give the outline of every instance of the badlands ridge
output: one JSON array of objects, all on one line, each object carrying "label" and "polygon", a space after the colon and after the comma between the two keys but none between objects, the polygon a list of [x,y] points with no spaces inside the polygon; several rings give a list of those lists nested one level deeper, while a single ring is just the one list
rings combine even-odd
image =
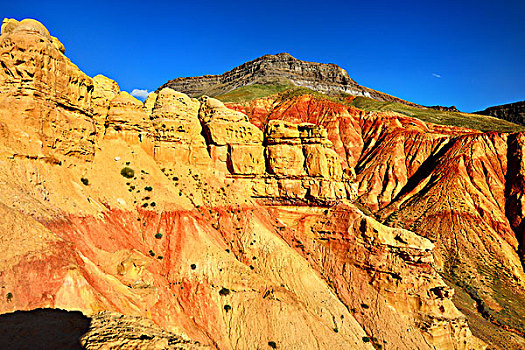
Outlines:
[{"label": "badlands ridge", "polygon": [[11,329],[0,340],[0,346],[14,340],[24,325],[34,325],[35,332],[49,322],[50,313],[61,311],[54,319],[66,318],[84,348],[210,349],[471,349],[524,347],[523,223],[525,171],[525,134],[488,132],[432,124],[394,112],[368,112],[312,94],[289,96],[282,94],[226,105],[211,97],[194,98],[164,86],[142,103],[120,89],[117,83],[103,76],[88,77],[64,55],[64,46],[38,21],[5,19],[0,35],[0,320]]}]

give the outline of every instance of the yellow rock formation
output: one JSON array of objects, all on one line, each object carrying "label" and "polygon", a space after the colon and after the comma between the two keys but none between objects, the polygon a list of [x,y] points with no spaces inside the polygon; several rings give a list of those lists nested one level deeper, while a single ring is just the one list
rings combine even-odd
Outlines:
[{"label": "yellow rock formation", "polygon": [[472,335],[464,318],[450,300],[452,292],[433,268],[432,242],[406,230],[389,228],[360,212],[352,202],[355,187],[349,166],[342,172],[342,161],[328,139],[328,132],[318,125],[271,121],[263,132],[242,113],[229,110],[219,101],[205,96],[197,100],[167,88],[149,96],[145,105],[120,89],[116,83],[102,76],[90,79],[63,55],[63,51],[41,24],[33,20],[4,20],[0,40],[0,157],[0,253],[0,314],[43,307],[78,310],[92,318],[91,328],[81,339],[86,348],[122,347],[167,348],[179,340],[180,348],[253,349],[372,349],[380,347],[403,349],[482,349],[485,345]]}]

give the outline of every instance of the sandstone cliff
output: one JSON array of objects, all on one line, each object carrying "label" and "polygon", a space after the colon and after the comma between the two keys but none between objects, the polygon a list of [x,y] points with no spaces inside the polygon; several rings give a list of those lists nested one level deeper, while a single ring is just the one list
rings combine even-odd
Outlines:
[{"label": "sandstone cliff", "polygon": [[337,153],[343,160],[343,167],[355,168],[357,189],[357,202],[361,208],[389,226],[406,228],[430,239],[437,246],[434,250],[435,266],[460,292],[455,300],[470,317],[476,334],[502,347],[510,342],[516,348],[522,347],[524,293],[522,203],[522,133],[484,133],[470,129],[434,125],[396,113],[366,112],[316,96],[305,95],[282,100],[277,97],[270,97],[241,104],[229,104],[231,108],[245,112],[256,125],[266,125],[275,119],[298,123],[307,122],[319,124],[325,127]]},{"label": "sandstone cliff", "polygon": [[[519,333],[519,294],[523,289],[516,237],[504,217],[487,215],[505,207],[497,187],[507,175],[502,154],[486,161],[475,147],[504,147],[504,135],[426,124],[416,119],[391,113],[369,113],[329,101],[304,95],[288,101],[260,100],[228,107],[211,97],[192,98],[169,88],[160,89],[143,104],[119,89],[116,83],[103,77],[88,78],[64,56],[64,49],[37,21],[4,21],[0,38],[0,131],[0,184],[0,313],[47,308],[81,311],[95,321],[82,339],[85,348],[99,348],[112,343],[146,347],[137,331],[161,344],[228,349],[280,348],[285,349],[483,349],[487,345],[472,334],[467,318],[453,304],[454,291],[435,270],[446,270],[451,233],[462,233],[465,240],[456,246],[459,273],[468,273],[467,239],[483,244],[478,269],[496,267],[515,284],[502,299],[496,299],[491,285],[476,290],[480,301],[494,299],[487,307],[512,305],[517,315],[492,315],[496,321]],[[438,194],[463,179],[473,184],[464,195],[474,200],[473,209],[455,214],[456,203],[427,218],[428,226],[406,220],[407,227],[388,227],[364,212],[375,211],[378,219],[394,222],[390,208],[401,210],[416,179],[426,179],[424,163],[441,159],[445,149],[454,168]],[[431,237],[430,224],[444,222],[449,216],[454,229],[440,226],[441,239],[432,242],[412,231]],[[488,231],[484,238],[471,238],[473,221],[467,218],[479,219]],[[512,156],[521,159],[521,138],[515,137]],[[507,188],[514,201],[521,201],[520,187]],[[442,147],[453,139],[459,149]],[[121,326],[120,338],[107,336]],[[433,195],[432,187],[417,196]],[[436,184],[437,175],[422,185]],[[521,226],[520,220],[512,220],[513,229]],[[506,343],[521,345],[519,337]],[[499,345],[491,336],[484,339]],[[519,170],[511,175],[519,180]]]},{"label": "sandstone cliff", "polygon": [[256,84],[289,84],[302,87],[325,93],[344,93],[356,96],[366,96],[382,101],[397,102],[415,106],[414,104],[386,94],[358,85],[348,74],[345,70],[334,64],[325,64],[302,61],[297,59],[286,53],[281,53],[276,55],[266,55],[241,65],[221,75],[208,75],[196,77],[177,78],[169,81],[160,87],[157,91],[167,87],[180,91],[194,97],[204,95],[214,96],[221,95],[240,87]]}]

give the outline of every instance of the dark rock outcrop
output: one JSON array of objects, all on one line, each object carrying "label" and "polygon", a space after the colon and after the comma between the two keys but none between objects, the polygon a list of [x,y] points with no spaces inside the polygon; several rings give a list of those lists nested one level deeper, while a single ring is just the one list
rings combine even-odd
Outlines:
[{"label": "dark rock outcrop", "polygon": [[458,112],[461,112],[455,107],[457,106],[449,106],[451,107],[437,105],[435,106],[430,106],[427,108],[431,108],[440,111]]},{"label": "dark rock outcrop", "polygon": [[487,108],[483,111],[475,112],[477,114],[487,115],[502,119],[519,124],[525,125],[525,101],[518,102],[502,105],[495,106]]},{"label": "dark rock outcrop", "polygon": [[207,75],[196,77],[182,77],[171,80],[160,87],[157,92],[166,87],[185,93],[193,97],[204,95],[217,96],[241,87],[254,84],[290,84],[307,88],[324,93],[345,93],[355,96],[365,96],[381,101],[396,102],[414,106],[417,105],[390,95],[358,85],[344,69],[335,64],[328,64],[308,62],[297,59],[286,53],[282,53],[275,55],[266,55],[243,64],[221,75]]}]

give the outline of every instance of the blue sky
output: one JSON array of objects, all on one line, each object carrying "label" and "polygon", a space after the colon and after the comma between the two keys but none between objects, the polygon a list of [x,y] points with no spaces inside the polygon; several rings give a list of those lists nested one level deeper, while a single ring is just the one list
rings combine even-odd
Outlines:
[{"label": "blue sky", "polygon": [[115,2],[94,0],[77,3],[70,1],[25,1],[3,1],[0,5],[0,13],[5,17],[20,19],[29,17],[38,19],[65,44],[67,56],[89,75],[103,74],[117,81],[122,90],[144,89],[153,90],[170,79],[178,77],[222,73],[244,62],[269,53],[288,52],[298,59],[341,65],[359,84],[425,105],[456,105],[459,109],[471,112],[493,105],[525,100],[525,0],[477,1],[434,1],[430,0],[408,1],[275,1],[137,1]]}]

